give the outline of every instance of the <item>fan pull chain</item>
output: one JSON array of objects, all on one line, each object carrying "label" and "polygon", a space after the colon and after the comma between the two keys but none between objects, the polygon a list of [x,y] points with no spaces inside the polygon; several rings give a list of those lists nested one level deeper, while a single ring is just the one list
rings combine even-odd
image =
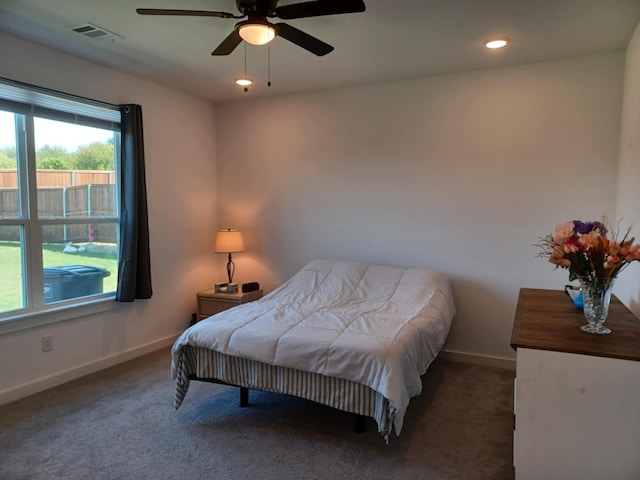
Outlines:
[{"label": "fan pull chain", "polygon": [[[244,41],[244,78],[247,79],[247,43],[248,42]],[[243,90],[245,91],[243,92],[248,92],[248,88],[246,85]]]},{"label": "fan pull chain", "polygon": [[269,42],[267,46],[268,46],[268,81],[267,86],[269,87],[271,86],[270,73],[270,48],[271,42]]}]

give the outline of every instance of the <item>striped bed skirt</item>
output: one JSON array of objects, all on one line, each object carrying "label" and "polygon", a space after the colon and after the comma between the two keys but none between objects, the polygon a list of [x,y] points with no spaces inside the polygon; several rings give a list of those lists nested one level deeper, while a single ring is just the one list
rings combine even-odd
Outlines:
[{"label": "striped bed skirt", "polygon": [[175,409],[180,408],[193,377],[204,380],[215,380],[245,388],[295,396],[351,413],[371,417],[377,422],[379,432],[387,442],[392,428],[395,409],[384,396],[365,385],[348,380],[290,368],[274,366],[257,361],[224,354],[204,348],[185,345],[177,356],[177,380],[175,400]]}]

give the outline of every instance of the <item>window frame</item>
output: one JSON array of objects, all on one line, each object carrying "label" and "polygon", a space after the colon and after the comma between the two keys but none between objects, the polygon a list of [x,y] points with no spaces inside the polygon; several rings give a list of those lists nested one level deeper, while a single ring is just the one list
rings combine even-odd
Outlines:
[{"label": "window frame", "polygon": [[[47,225],[97,223],[115,223],[117,243],[119,248],[120,211],[121,193],[119,172],[122,166],[120,142],[122,133],[120,111],[118,106],[18,82],[0,77],[0,109],[14,113],[16,125],[16,153],[18,190],[20,198],[18,217],[0,218],[0,226],[21,226],[23,289],[24,308],[0,312],[0,334],[12,332],[110,310],[120,307],[115,301],[115,291],[69,299],[53,303],[45,303],[43,288],[42,228]],[[53,217],[39,217],[37,199],[35,135],[34,118],[44,118],[66,123],[106,129],[114,131],[114,143],[115,195],[114,216]]]}]

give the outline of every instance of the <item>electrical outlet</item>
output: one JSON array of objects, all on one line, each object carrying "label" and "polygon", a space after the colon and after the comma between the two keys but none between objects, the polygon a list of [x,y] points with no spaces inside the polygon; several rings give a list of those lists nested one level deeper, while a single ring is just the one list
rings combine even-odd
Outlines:
[{"label": "electrical outlet", "polygon": [[46,352],[54,350],[53,349],[53,336],[44,336],[46,337],[42,337],[42,352]]}]

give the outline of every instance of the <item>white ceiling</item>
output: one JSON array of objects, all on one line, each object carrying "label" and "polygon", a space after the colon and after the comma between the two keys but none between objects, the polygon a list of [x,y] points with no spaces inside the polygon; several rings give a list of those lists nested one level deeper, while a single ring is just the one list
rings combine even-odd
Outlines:
[{"label": "white ceiling", "polygon": [[[214,57],[209,54],[230,32],[237,20],[232,19],[136,15],[135,8],[167,8],[237,12],[235,0],[0,0],[0,29],[10,33],[216,101],[304,91],[500,66],[534,62],[625,48],[640,19],[640,0],[365,0],[367,12],[293,20],[288,23],[334,46],[336,50],[320,58],[278,37],[270,45],[272,87],[267,87],[269,49],[248,45],[247,50],[247,73],[257,81],[246,94],[233,83],[233,78],[244,73],[244,49],[241,44],[229,57]],[[123,37],[111,42],[86,38],[69,28],[90,22]],[[495,35],[508,36],[513,40],[507,49],[492,52],[483,47],[482,40]],[[280,0],[280,6],[303,0]]]}]

